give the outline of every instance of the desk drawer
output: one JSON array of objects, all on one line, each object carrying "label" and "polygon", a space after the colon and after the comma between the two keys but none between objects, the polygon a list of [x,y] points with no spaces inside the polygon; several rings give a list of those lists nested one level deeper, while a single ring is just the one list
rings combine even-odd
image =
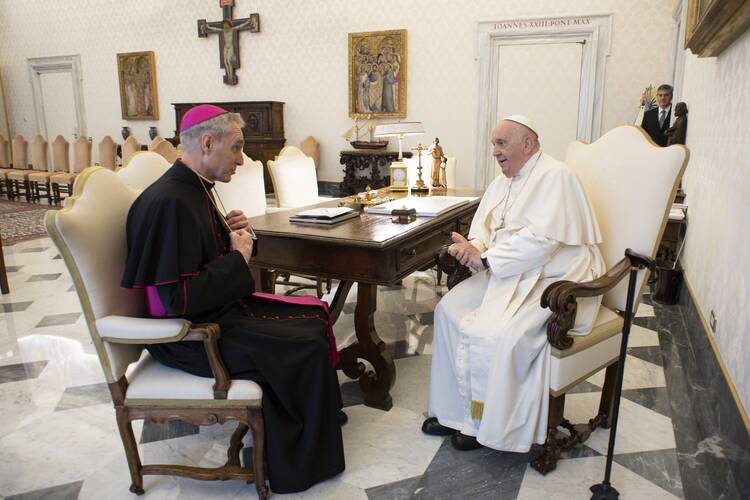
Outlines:
[{"label": "desk drawer", "polygon": [[420,267],[425,262],[434,259],[434,253],[444,245],[450,243],[450,232],[442,228],[432,233],[426,235],[422,238],[404,245],[396,249],[396,266],[397,270],[401,271],[412,266],[416,268]]}]

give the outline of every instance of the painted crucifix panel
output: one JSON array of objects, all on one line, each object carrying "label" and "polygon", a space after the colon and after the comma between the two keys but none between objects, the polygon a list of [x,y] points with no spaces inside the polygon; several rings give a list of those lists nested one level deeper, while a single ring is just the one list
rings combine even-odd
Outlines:
[{"label": "painted crucifix panel", "polygon": [[225,71],[223,82],[228,85],[236,85],[238,81],[236,70],[240,67],[239,36],[240,31],[249,31],[254,34],[260,31],[259,13],[250,14],[247,18],[232,19],[232,12],[234,0],[219,0],[223,13],[223,20],[214,22],[207,22],[204,18],[197,21],[199,38],[204,38],[213,33],[218,34],[219,40],[220,67]]}]

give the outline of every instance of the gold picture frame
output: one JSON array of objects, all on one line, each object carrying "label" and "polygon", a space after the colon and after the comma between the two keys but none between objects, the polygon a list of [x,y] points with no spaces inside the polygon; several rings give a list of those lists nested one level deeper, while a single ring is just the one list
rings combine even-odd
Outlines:
[{"label": "gold picture frame", "polygon": [[145,51],[143,52],[117,53],[117,60],[120,91],[121,111],[123,120],[159,120],[159,112],[154,51]]},{"label": "gold picture frame", "polygon": [[349,117],[354,118],[406,118],[407,94],[407,29],[374,32],[348,33],[348,73]]},{"label": "gold picture frame", "polygon": [[685,33],[685,47],[690,49],[696,55],[700,57],[716,57],[750,27],[750,2],[743,0],[689,0]]}]

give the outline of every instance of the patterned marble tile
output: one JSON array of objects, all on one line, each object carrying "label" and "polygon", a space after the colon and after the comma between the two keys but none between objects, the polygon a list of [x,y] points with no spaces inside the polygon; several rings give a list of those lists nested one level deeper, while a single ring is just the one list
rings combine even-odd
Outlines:
[{"label": "patterned marble tile", "polygon": [[411,498],[416,489],[418,484],[423,476],[419,475],[414,477],[370,488],[366,490],[368,500],[407,500]]},{"label": "patterned marble tile", "polygon": [[[664,387],[666,384],[662,367],[630,355],[627,355],[625,363],[626,368],[623,379],[623,389],[632,389],[648,387]],[[589,377],[588,381],[601,387],[604,382],[605,370],[601,370],[594,375]]]},{"label": "patterned marble tile", "polygon": [[584,380],[566,393],[569,394],[584,393],[595,392],[601,392],[602,388],[601,386],[598,386],[586,380]]},{"label": "patterned marble tile", "polygon": [[563,453],[560,459],[573,459],[589,457],[602,456],[602,453],[599,452],[590,447],[585,444],[581,444],[574,447],[567,452]]},{"label": "patterned marble tile", "polygon": [[[607,457],[601,456],[559,461],[557,469],[543,476],[529,467],[526,472],[516,500],[560,500],[583,499],[591,498],[590,486],[602,482]],[[611,479],[611,484],[620,492],[620,498],[626,499],[673,500],[678,497],[618,463],[613,463]]]},{"label": "patterned marble tile", "polygon": [[19,253],[35,253],[42,252],[46,251],[49,247],[45,246],[35,246],[33,247],[27,247],[22,249]]},{"label": "patterned marble tile", "polygon": [[61,325],[66,325],[74,323],[83,315],[80,313],[64,313],[62,314],[57,314],[44,316],[37,324],[36,327],[47,327]]},{"label": "patterned marble tile", "polygon": [[[615,453],[630,453],[644,451],[675,448],[675,439],[671,420],[667,417],[624,398],[621,401],[615,449]],[[566,397],[565,417],[573,423],[586,422],[597,413],[599,402],[599,395],[595,393],[573,394]],[[601,454],[606,454],[609,440],[609,430],[600,428],[594,431],[585,444]]]},{"label": "patterned marble tile", "polygon": [[11,312],[21,312],[26,310],[34,301],[24,301],[26,302],[4,303],[0,303],[0,312],[8,313]]},{"label": "patterned marble tile", "polygon": [[653,410],[669,418],[673,418],[667,389],[663,387],[652,387],[654,388],[627,389],[622,391],[622,397],[649,409]]},{"label": "patterned marble tile", "polygon": [[614,461],[645,478],[667,491],[680,498],[684,498],[682,487],[682,481],[679,469],[676,450],[658,450],[628,454],[623,454],[615,455],[613,459]]},{"label": "patterned marble tile", "polygon": [[6,272],[8,273],[12,273],[17,272],[25,266],[6,266]]},{"label": "patterned marble tile", "polygon": [[418,499],[452,499],[459,498],[484,499],[513,498],[517,495],[528,464],[528,455],[524,453],[512,453],[496,451],[486,448],[470,451],[459,451],[454,449],[449,438],[444,438],[440,448],[416,487],[411,498]]},{"label": "patterned marble tile", "polygon": [[659,346],[659,336],[658,332],[633,323],[630,332],[628,340],[628,347]]},{"label": "patterned marble tile", "polygon": [[111,403],[111,396],[106,383],[98,383],[66,388],[55,410],[60,411],[76,408],[95,405]]},{"label": "patterned marble tile", "polygon": [[45,360],[44,361],[40,361],[10,365],[0,366],[0,384],[4,383],[21,381],[36,378],[40,375],[49,362]]},{"label": "patterned marble tile", "polygon": [[48,274],[37,274],[33,275],[27,280],[28,282],[43,281],[53,281],[59,279],[62,273],[50,273]]},{"label": "patterned marble tile", "polygon": [[628,347],[628,354],[632,356],[651,363],[658,366],[663,366],[663,355],[660,346],[650,346]]},{"label": "patterned marble tile", "polygon": [[41,489],[13,495],[6,497],[6,500],[75,500],[79,498],[79,494],[84,481],[76,481],[68,483]]},{"label": "patterned marble tile", "polygon": [[62,258],[60,254],[58,254],[51,258],[54,260],[60,260]]},{"label": "patterned marble tile", "polygon": [[140,442],[142,444],[148,443],[198,434],[200,430],[199,426],[184,422],[175,420],[162,423],[158,423],[150,421],[144,421],[142,431]]},{"label": "patterned marble tile", "polygon": [[652,317],[655,315],[653,306],[645,303],[640,303],[638,309],[636,313],[636,317]]}]

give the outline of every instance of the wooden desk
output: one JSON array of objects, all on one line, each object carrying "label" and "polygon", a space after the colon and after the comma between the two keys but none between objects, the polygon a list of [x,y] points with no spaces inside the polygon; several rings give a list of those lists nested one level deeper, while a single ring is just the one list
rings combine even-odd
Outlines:
[{"label": "wooden desk", "polygon": [[[331,307],[333,322],[338,318],[353,282],[358,284],[355,317],[356,341],[340,351],[341,360],[340,367],[349,378],[358,379],[365,396],[365,405],[389,411],[392,406],[392,399],[389,392],[395,381],[395,365],[375,329],[374,316],[377,306],[377,285],[393,285],[413,272],[428,266],[433,262],[435,252],[450,240],[450,234],[453,230],[466,236],[479,199],[433,218],[417,218],[414,222],[404,225],[391,222],[390,216],[365,214],[333,226],[289,223],[288,217],[303,208],[251,218],[250,223],[258,235],[258,254],[250,262],[258,283],[264,283],[262,269],[273,269],[292,273],[334,278],[340,280]],[[481,197],[478,192],[449,190],[449,195]],[[337,206],[337,200],[315,206]],[[361,359],[367,360],[375,370],[368,370]],[[262,288],[269,289],[267,280]]]}]

